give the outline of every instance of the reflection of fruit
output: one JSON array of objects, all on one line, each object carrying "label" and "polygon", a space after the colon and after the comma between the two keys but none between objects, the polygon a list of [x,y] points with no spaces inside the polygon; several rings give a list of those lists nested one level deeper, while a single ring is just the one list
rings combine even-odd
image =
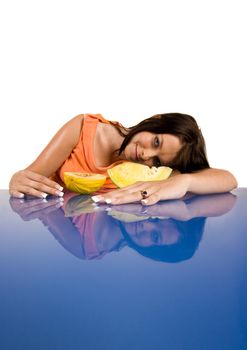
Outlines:
[{"label": "reflection of fruit", "polygon": [[95,212],[95,206],[93,205],[92,204],[91,196],[87,195],[77,195],[74,197],[70,198],[68,202],[66,204],[64,209],[66,218],[67,217],[70,217],[77,216],[82,214]]},{"label": "reflection of fruit", "polygon": [[125,162],[115,166],[108,170],[108,173],[112,181],[119,187],[124,187],[133,184],[138,181],[156,181],[163,180],[167,179],[170,175],[173,169],[165,166],[157,167],[151,167],[141,164],[130,162]]},{"label": "reflection of fruit", "polygon": [[110,210],[112,211],[108,211],[108,215],[112,216],[113,218],[118,220],[124,222],[128,223],[141,221],[146,220],[150,217],[146,216],[142,216],[129,213],[117,211],[115,210]]},{"label": "reflection of fruit", "polygon": [[99,174],[93,174],[74,172],[65,172],[64,175],[64,182],[67,188],[72,191],[84,194],[88,194],[96,191],[102,187],[106,179],[106,176]]}]

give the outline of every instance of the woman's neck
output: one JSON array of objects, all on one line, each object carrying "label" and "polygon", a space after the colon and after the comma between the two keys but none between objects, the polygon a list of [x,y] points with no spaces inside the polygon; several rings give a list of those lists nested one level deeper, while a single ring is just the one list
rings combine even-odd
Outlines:
[{"label": "woman's neck", "polygon": [[123,160],[127,159],[125,157],[124,150],[119,156],[119,150],[124,139],[124,137],[120,135],[117,129],[114,130],[117,132],[112,134],[111,145],[111,153],[112,163],[117,161],[119,160]]},{"label": "woman's neck", "polygon": [[119,150],[124,138],[113,125],[100,123],[97,126],[96,137],[94,147],[94,151],[96,163],[100,166],[107,166],[117,161],[126,159],[123,151],[121,155],[119,155]]}]

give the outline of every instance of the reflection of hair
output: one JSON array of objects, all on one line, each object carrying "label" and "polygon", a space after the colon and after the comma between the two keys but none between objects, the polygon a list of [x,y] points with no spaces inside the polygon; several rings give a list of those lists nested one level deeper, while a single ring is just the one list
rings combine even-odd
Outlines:
[{"label": "reflection of hair", "polygon": [[[135,243],[131,238],[127,231],[125,226],[123,222],[119,222],[120,227],[123,235],[129,247],[135,250],[142,255],[149,258],[153,260],[165,262],[177,262],[189,259],[193,256],[197,248],[202,237],[206,217],[201,217],[199,218],[194,218],[190,220],[185,222],[172,219],[165,219],[168,220],[172,220],[174,224],[175,224],[180,235],[180,237],[177,243],[171,245],[167,245],[144,247],[140,246]],[[163,220],[158,220],[157,227],[160,231]]]},{"label": "reflection of hair", "polygon": [[119,154],[123,151],[134,135],[140,132],[145,131],[158,134],[163,134],[165,133],[174,135],[178,137],[182,144],[182,148],[178,153],[171,166],[183,173],[196,171],[197,170],[208,168],[209,164],[207,160],[205,142],[203,136],[194,118],[190,115],[178,113],[169,113],[165,114],[158,114],[144,120],[131,128],[129,132],[126,136],[119,150]]}]

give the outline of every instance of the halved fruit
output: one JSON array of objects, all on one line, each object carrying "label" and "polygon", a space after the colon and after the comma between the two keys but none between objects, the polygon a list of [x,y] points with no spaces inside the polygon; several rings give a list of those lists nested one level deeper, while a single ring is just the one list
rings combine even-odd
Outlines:
[{"label": "halved fruit", "polygon": [[82,214],[91,213],[96,211],[94,206],[92,204],[93,202],[90,195],[75,195],[75,196],[69,199],[64,208],[65,216],[66,217],[71,217],[78,216]]},{"label": "halved fruit", "polygon": [[69,190],[83,194],[87,194],[92,193],[96,191],[102,187],[105,182],[106,178],[106,175],[75,172],[65,172],[64,175],[64,182],[66,186]]},{"label": "halved fruit", "polygon": [[143,216],[137,215],[130,213],[122,212],[115,210],[111,210],[110,212],[109,210],[107,214],[116,219],[120,221],[128,223],[141,221],[148,220],[149,218],[149,216]]},{"label": "halved fruit", "polygon": [[138,181],[156,181],[163,180],[167,179],[170,175],[173,170],[169,167],[164,166],[158,167],[150,167],[146,165],[141,164],[132,162],[125,162],[111,168],[107,170],[108,174],[114,184],[121,188],[133,184]]}]

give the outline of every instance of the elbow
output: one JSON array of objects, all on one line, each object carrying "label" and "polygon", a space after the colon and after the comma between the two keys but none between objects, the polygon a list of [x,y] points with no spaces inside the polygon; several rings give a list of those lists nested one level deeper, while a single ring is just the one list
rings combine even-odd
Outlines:
[{"label": "elbow", "polygon": [[232,190],[238,187],[238,182],[234,175],[232,173],[228,172],[230,179],[230,188],[231,186],[230,190]]}]

